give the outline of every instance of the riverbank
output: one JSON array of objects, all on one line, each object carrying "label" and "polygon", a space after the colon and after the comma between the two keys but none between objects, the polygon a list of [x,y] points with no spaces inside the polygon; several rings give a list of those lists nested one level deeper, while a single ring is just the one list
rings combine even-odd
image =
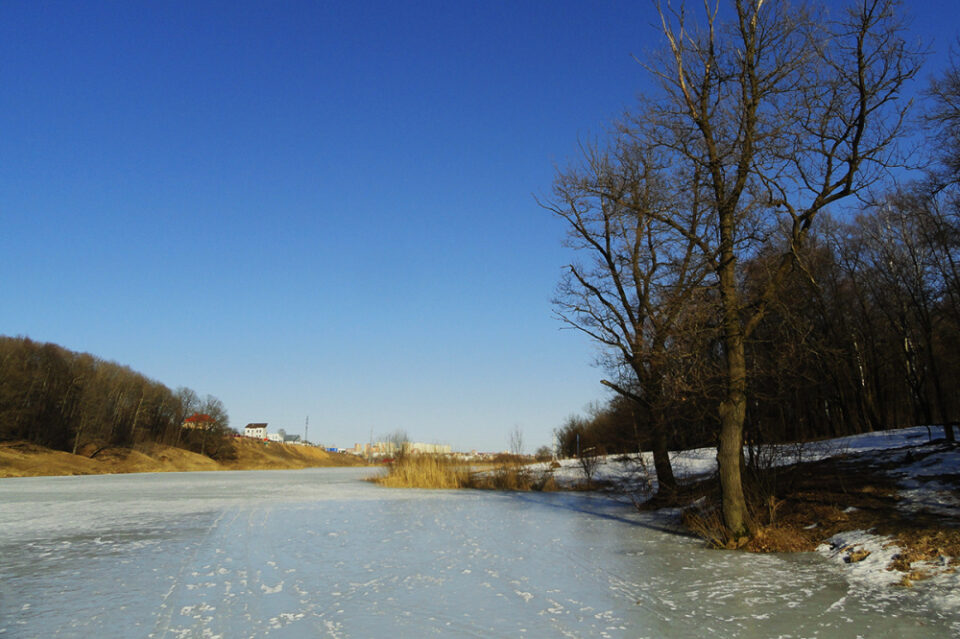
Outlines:
[{"label": "riverbank", "polygon": [[[668,501],[655,497],[657,486],[649,455],[609,457],[597,462],[591,470],[592,481],[610,491],[630,496],[641,511],[681,518],[686,527],[718,547],[736,547],[755,552],[817,551],[842,567],[852,580],[870,584],[908,587],[919,581],[933,579],[960,585],[960,447],[931,437],[938,434],[922,427],[872,433],[817,442],[767,447],[762,453],[761,472],[745,481],[759,532],[740,544],[723,539],[718,511],[719,487],[716,475],[716,450],[708,448],[670,453],[674,470],[681,487],[674,499]],[[575,460],[563,460],[561,467],[551,470],[556,485],[584,485],[583,466]],[[547,471],[547,465],[532,466],[531,472]],[[960,594],[952,604],[960,609]]]},{"label": "riverbank", "polygon": [[238,438],[233,441],[235,459],[223,462],[179,448],[151,444],[138,449],[112,448],[86,450],[84,454],[75,454],[49,449],[27,442],[0,442],[0,478],[14,477],[110,474],[126,473],[237,470],[264,470],[297,469],[318,467],[364,466],[365,462],[356,456],[329,452],[313,447],[292,445]]},{"label": "riverbank", "polygon": [[433,488],[485,488],[514,491],[595,490],[633,502],[640,511],[683,525],[713,546],[762,553],[819,551],[845,567],[852,576],[879,584],[909,586],[920,580],[939,578],[960,581],[960,447],[930,438],[933,433],[925,428],[908,428],[803,444],[769,446],[755,452],[755,463],[744,479],[757,530],[753,538],[726,540],[719,512],[719,485],[716,473],[716,450],[711,448],[672,452],[670,457],[680,488],[669,498],[659,494],[650,454],[609,456],[526,465],[514,464],[469,473],[462,466],[431,459],[410,458],[373,481],[387,486]]}]

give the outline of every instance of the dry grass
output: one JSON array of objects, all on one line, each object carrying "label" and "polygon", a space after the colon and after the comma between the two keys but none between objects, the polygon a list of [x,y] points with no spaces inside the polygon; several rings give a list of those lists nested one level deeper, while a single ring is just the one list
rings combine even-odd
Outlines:
[{"label": "dry grass", "polygon": [[469,471],[460,464],[449,461],[439,457],[424,455],[410,455],[393,462],[389,466],[386,474],[372,478],[371,481],[383,486],[397,488],[411,488],[454,489],[464,487],[469,479]]},{"label": "dry grass", "polygon": [[386,487],[403,488],[451,489],[460,488],[518,491],[552,491],[558,489],[551,470],[536,472],[521,464],[510,462],[498,465],[484,465],[481,469],[465,467],[462,463],[431,456],[420,455],[406,457],[389,465],[386,474],[370,479],[374,482]]},{"label": "dry grass", "polygon": [[479,489],[550,492],[559,489],[554,479],[552,470],[540,471],[534,471],[524,465],[508,463],[480,473],[472,473],[470,479],[470,487]]},{"label": "dry grass", "polygon": [[[113,447],[86,451],[86,455],[53,450],[25,442],[5,442],[0,445],[0,477],[54,476],[176,471],[215,470],[220,468],[219,464],[211,459],[186,450],[159,446],[140,450]],[[90,452],[97,453],[91,457]]]},{"label": "dry grass", "polygon": [[[887,569],[904,573],[900,584],[906,586],[931,575],[930,571],[914,566],[918,562],[944,562],[949,556],[951,569],[957,565],[960,554],[960,522],[942,516],[920,513],[905,513],[897,508],[896,480],[866,461],[830,459],[778,470],[775,477],[747,485],[750,506],[756,526],[751,538],[729,539],[725,533],[719,509],[719,489],[715,479],[682,488],[688,505],[683,515],[683,524],[715,548],[740,548],[753,552],[784,552],[811,551],[837,533],[852,530],[866,530],[889,537],[902,551]],[[757,489],[763,483],[765,490]]]},{"label": "dry grass", "polygon": [[296,469],[318,467],[363,466],[367,464],[360,458],[354,455],[338,453],[331,453],[317,447],[269,442],[264,442],[246,438],[235,438],[234,444],[237,459],[221,464],[226,468],[240,470],[283,469]]},{"label": "dry grass", "polygon": [[312,467],[364,465],[363,461],[351,455],[332,454],[313,447],[267,443],[237,438],[233,443],[236,454],[235,460],[221,463],[204,456],[183,449],[152,444],[141,445],[134,449],[113,447],[99,448],[92,445],[82,447],[77,455],[49,449],[26,442],[0,442],[0,477],[76,475],[152,472],[170,472],[222,470],[297,469]]},{"label": "dry grass", "polygon": [[932,562],[936,563],[948,561],[948,571],[954,571],[960,562],[960,530],[953,528],[937,528],[921,525],[913,530],[902,530],[894,535],[894,544],[902,550],[886,570],[896,570],[903,573],[900,585],[910,587],[915,582],[931,577],[933,572],[924,568],[915,568],[913,564],[917,562]]},{"label": "dry grass", "polygon": [[871,529],[897,516],[895,483],[893,479],[868,467],[830,459],[779,469],[759,480],[745,481],[745,490],[755,526],[751,538],[729,539],[723,526],[719,508],[720,494],[716,478],[683,487],[683,498],[688,503],[695,502],[695,507],[689,507],[684,511],[683,522],[691,531],[705,539],[711,546],[719,548],[741,548],[754,552],[792,552],[813,550],[826,539],[844,530]]}]

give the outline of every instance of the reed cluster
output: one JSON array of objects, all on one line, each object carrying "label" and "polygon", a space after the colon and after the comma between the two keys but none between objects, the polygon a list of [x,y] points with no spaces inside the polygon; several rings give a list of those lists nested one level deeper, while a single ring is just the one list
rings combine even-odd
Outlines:
[{"label": "reed cluster", "polygon": [[558,489],[550,471],[533,471],[524,465],[512,463],[503,464],[481,470],[471,469],[461,463],[440,457],[420,455],[421,456],[406,456],[391,463],[385,474],[372,478],[374,482],[386,487],[447,489],[466,488],[502,490],[537,491],[549,491]]},{"label": "reed cluster", "polygon": [[469,469],[460,464],[439,457],[427,455],[408,455],[391,463],[386,473],[371,480],[386,487],[403,488],[419,488],[452,489],[467,487],[469,480]]}]

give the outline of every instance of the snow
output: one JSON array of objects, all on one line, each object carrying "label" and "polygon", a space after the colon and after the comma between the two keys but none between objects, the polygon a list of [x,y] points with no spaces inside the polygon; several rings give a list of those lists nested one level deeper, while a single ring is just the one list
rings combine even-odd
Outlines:
[{"label": "snow", "polygon": [[[802,444],[788,444],[772,447],[767,451],[772,465],[783,465],[848,455],[860,456],[869,453],[881,453],[876,461],[890,461],[889,450],[927,443],[930,432],[925,426],[870,433]],[[594,480],[609,482],[625,488],[642,484],[644,479],[654,481],[652,453],[646,452],[640,455],[609,455],[599,459],[593,475]],[[715,448],[701,448],[683,451],[670,451],[670,457],[675,476],[679,479],[688,480],[713,474],[717,468]],[[906,466],[898,470],[904,477],[960,473],[960,450],[942,452],[926,458],[912,466]],[[563,459],[558,461],[561,467],[553,471],[555,480],[560,483],[573,484],[584,481],[583,469],[578,459]],[[549,462],[530,465],[531,470],[542,472],[550,469]],[[927,485],[928,492],[935,487]],[[960,503],[947,499],[951,503]]]},{"label": "snow", "polygon": [[[824,554],[833,562],[844,566],[847,579],[853,583],[873,587],[891,586],[899,582],[903,574],[886,569],[901,551],[898,547],[890,543],[888,538],[863,531],[857,530],[837,534],[816,550]],[[869,553],[862,559],[857,560],[858,554]]]},{"label": "snow", "polygon": [[[901,549],[888,538],[860,530],[838,533],[816,550],[840,569],[854,588],[873,597],[890,599],[897,592],[892,588],[901,582],[904,573],[889,569],[890,563],[901,553]],[[937,561],[913,563],[913,570],[928,572],[931,576],[913,587],[923,589],[938,613],[960,619],[960,574],[949,567],[948,557],[942,557]],[[865,558],[857,560],[857,552],[862,556],[864,552],[869,553]],[[960,623],[954,621],[954,627],[960,629]]]}]

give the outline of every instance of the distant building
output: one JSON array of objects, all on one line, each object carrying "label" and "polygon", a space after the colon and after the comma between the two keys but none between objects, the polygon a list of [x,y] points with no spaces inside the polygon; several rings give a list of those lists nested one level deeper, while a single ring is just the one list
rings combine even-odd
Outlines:
[{"label": "distant building", "polygon": [[451,446],[449,445],[412,442],[405,447],[407,451],[416,454],[446,455],[451,454]]},{"label": "distant building", "polygon": [[283,443],[300,443],[300,436],[295,434],[288,434],[284,436]]},{"label": "distant building", "polygon": [[215,424],[215,419],[207,414],[195,413],[188,417],[187,417],[181,425],[182,428],[189,429],[195,429],[206,430]]},{"label": "distant building", "polygon": [[[436,444],[416,442],[403,442],[403,453],[411,454],[440,455],[448,455],[452,452],[450,444]],[[364,446],[364,454],[374,457],[391,456],[398,454],[400,451],[396,443],[392,442],[377,442]],[[357,449],[359,445],[355,445],[355,450]]]},{"label": "distant building", "polygon": [[268,433],[267,439],[272,442],[283,443],[285,437],[280,433]]},{"label": "distant building", "polygon": [[267,431],[267,423],[250,423],[245,426],[243,436],[263,440],[268,438]]}]

